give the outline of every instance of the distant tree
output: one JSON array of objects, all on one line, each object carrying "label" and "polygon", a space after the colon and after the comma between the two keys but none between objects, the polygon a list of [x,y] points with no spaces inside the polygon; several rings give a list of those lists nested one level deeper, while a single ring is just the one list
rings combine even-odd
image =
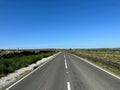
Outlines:
[{"label": "distant tree", "polygon": [[69,50],[72,50],[70,47]]}]

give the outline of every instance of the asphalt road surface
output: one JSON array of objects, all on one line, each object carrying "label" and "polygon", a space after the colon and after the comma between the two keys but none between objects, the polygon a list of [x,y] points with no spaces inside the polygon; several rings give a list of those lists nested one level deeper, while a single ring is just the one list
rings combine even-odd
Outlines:
[{"label": "asphalt road surface", "polygon": [[33,73],[28,76],[18,83],[7,90],[120,90],[120,79],[117,78],[95,67],[87,63],[82,60],[81,60],[73,55],[66,53],[61,53],[53,59],[51,60],[43,66],[39,68]]}]

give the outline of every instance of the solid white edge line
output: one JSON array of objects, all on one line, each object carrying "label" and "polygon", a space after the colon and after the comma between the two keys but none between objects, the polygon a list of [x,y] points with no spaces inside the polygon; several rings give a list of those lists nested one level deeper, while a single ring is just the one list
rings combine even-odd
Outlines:
[{"label": "solid white edge line", "polygon": [[67,90],[71,90],[70,82],[67,82]]},{"label": "solid white edge line", "polygon": [[[120,80],[120,77],[114,74],[109,71],[106,70],[99,66],[98,66],[91,62],[86,59],[83,58],[75,55],[74,56],[87,63],[103,71],[116,78]],[[73,55],[72,53],[71,55]]]},{"label": "solid white edge line", "polygon": [[37,68],[35,69],[31,72],[22,78],[11,85],[7,88],[4,90],[9,90],[11,88],[15,85],[17,84],[24,79],[39,69],[47,63],[49,62],[59,54],[61,53],[57,53],[56,56],[45,62]]},{"label": "solid white edge line", "polygon": [[67,63],[65,58],[65,68],[67,69],[68,68]]}]

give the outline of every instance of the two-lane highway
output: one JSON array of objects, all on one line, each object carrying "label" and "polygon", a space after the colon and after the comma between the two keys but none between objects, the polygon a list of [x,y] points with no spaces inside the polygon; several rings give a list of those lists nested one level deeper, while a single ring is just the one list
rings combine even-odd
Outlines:
[{"label": "two-lane highway", "polygon": [[88,63],[87,63],[82,60],[81,60],[73,55],[66,53],[61,53],[52,60],[47,63],[43,66],[39,68],[34,72],[27,77],[23,79],[23,80],[11,87],[6,90],[120,90],[120,79],[117,78],[97,68],[93,66]]}]

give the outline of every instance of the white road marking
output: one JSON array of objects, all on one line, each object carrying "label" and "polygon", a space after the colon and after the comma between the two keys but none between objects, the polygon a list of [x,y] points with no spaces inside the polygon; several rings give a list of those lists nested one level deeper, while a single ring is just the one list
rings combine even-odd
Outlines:
[{"label": "white road marking", "polygon": [[65,68],[67,69],[68,68],[66,58],[64,53],[65,63]]},{"label": "white road marking", "polygon": [[64,55],[64,59],[66,59],[65,54]]},{"label": "white road marking", "polygon": [[65,68],[67,69],[68,68],[66,58],[65,61]]},{"label": "white road marking", "polygon": [[71,90],[70,82],[67,82],[67,90]]},{"label": "white road marking", "polygon": [[49,62],[58,55],[61,53],[57,53],[59,54],[55,54],[57,55],[51,59],[50,59],[44,63],[34,70],[19,80],[4,90],[8,90],[14,86],[27,77],[36,71],[43,66]]},{"label": "white road marking", "polygon": [[43,66],[47,63],[50,61],[48,61],[46,62],[39,67],[35,69],[35,70],[28,74],[24,77],[16,82],[6,89],[4,90],[8,90],[21,81],[30,75],[37,70]]},{"label": "white road marking", "polygon": [[[120,80],[120,77],[112,73],[111,72],[104,69],[99,66],[98,66],[91,62],[86,59],[82,58],[78,56],[74,55],[76,57],[89,64],[103,71],[116,78]],[[71,55],[72,55],[72,54],[71,53]]]}]

